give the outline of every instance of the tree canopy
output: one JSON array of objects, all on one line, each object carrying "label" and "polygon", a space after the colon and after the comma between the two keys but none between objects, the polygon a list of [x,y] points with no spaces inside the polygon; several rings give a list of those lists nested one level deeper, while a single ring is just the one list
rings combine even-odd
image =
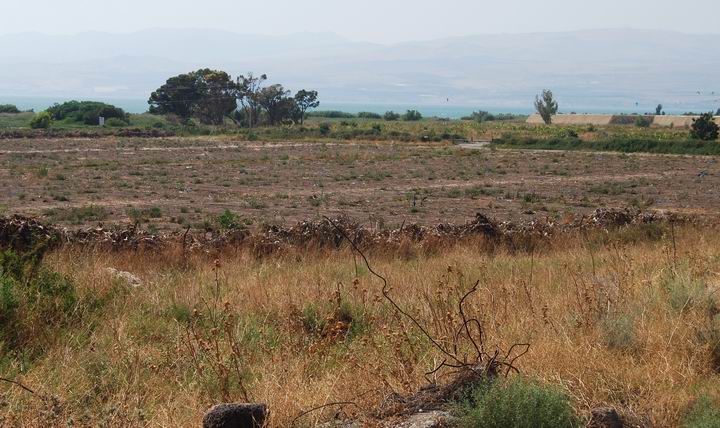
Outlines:
[{"label": "tree canopy", "polygon": [[300,113],[300,124],[303,124],[307,109],[316,108],[319,106],[318,95],[317,91],[308,91],[303,89],[297,92],[294,98],[295,102]]},{"label": "tree canopy", "polygon": [[558,103],[554,98],[552,91],[546,89],[543,90],[541,95],[536,96],[534,105],[536,110],[543,120],[545,124],[551,124],[552,120],[552,116],[556,114],[559,108]]},{"label": "tree canopy", "polygon": [[713,112],[708,112],[693,120],[693,122],[690,133],[691,138],[706,141],[718,140],[720,126],[714,121]]},{"label": "tree canopy", "polygon": [[317,91],[300,90],[294,97],[281,84],[264,85],[267,79],[265,74],[258,76],[251,74],[241,75],[234,79],[227,72],[208,69],[203,69],[172,77],[163,85],[152,93],[148,101],[151,113],[160,114],[174,114],[184,119],[196,118],[205,124],[220,125],[229,117],[239,125],[252,127],[264,122],[272,125],[291,122],[302,123],[308,109],[316,108],[319,104]]},{"label": "tree canopy", "polygon": [[237,108],[237,95],[238,89],[236,84],[226,72],[208,69],[201,69],[196,71],[172,77],[163,85],[152,93],[148,102],[150,106],[149,112],[157,114],[174,114],[185,119],[195,116],[203,123],[210,124],[221,124],[224,118]]}]

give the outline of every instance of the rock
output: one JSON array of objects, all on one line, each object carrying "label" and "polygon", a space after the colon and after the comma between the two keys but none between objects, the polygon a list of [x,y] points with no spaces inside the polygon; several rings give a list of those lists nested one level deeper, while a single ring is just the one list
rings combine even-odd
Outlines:
[{"label": "rock", "polygon": [[427,412],[419,413],[412,415],[403,421],[392,425],[392,428],[437,428],[448,427],[452,418],[449,412],[441,411],[431,411]]},{"label": "rock", "polygon": [[142,287],[143,281],[138,277],[130,272],[122,271],[110,267],[105,270],[115,279],[121,280],[134,288]]},{"label": "rock", "polygon": [[216,405],[207,411],[203,419],[203,428],[260,428],[264,426],[265,421],[267,414],[267,405],[260,403],[226,403]]},{"label": "rock", "polygon": [[624,425],[620,416],[614,408],[606,407],[602,408],[598,408],[591,410],[591,417],[587,426],[590,428],[623,428]]},{"label": "rock", "polygon": [[334,421],[318,425],[318,428],[363,428],[363,424],[359,422],[350,420],[345,420],[341,421],[337,420],[338,421]]}]

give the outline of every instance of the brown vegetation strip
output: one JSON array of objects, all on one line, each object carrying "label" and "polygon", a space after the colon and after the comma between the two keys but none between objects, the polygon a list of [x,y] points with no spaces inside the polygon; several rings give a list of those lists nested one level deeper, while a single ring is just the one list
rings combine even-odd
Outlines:
[{"label": "brown vegetation strip", "polygon": [[209,229],[200,233],[187,229],[183,232],[164,234],[153,234],[135,225],[125,228],[108,228],[100,227],[77,230],[58,229],[34,219],[17,215],[0,219],[0,247],[27,250],[41,243],[51,242],[55,245],[67,245],[117,250],[159,248],[179,242],[187,250],[200,250],[248,247],[259,253],[273,253],[288,247],[340,248],[347,236],[353,244],[361,247],[392,246],[407,241],[418,243],[433,241],[451,242],[473,237],[483,237],[498,242],[512,245],[532,237],[546,237],[560,233],[575,230],[616,228],[633,224],[649,224],[665,221],[686,222],[691,219],[667,213],[646,212],[628,209],[599,209],[590,215],[572,215],[559,220],[540,218],[525,222],[498,222],[478,212],[473,220],[461,225],[447,223],[429,227],[416,224],[402,225],[396,229],[379,229],[369,228],[346,217],[313,221],[303,221],[294,226],[267,225],[254,232],[244,229],[226,231]]}]

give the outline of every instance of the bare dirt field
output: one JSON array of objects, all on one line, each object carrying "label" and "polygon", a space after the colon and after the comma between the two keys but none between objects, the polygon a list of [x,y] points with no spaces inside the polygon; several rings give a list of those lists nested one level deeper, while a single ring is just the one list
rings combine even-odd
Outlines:
[{"label": "bare dirt field", "polygon": [[607,153],[493,150],[488,146],[465,147],[444,143],[341,143],[245,142],[226,137],[112,139],[8,140],[0,142],[0,214],[35,214],[55,223],[73,227],[142,221],[159,230],[210,226],[226,208],[239,215],[248,226],[266,223],[290,224],[324,215],[346,214],[358,220],[394,226],[404,222],[430,225],[442,222],[463,223],[479,211],[501,220],[548,216],[560,217],[568,213],[589,212],[598,207],[635,207],[710,215],[720,214],[720,178],[715,157]]}]

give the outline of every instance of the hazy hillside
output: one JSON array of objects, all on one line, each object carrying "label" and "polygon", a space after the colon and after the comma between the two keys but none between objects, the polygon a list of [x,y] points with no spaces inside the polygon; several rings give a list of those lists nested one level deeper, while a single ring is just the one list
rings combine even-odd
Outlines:
[{"label": "hazy hillside", "polygon": [[615,30],[509,35],[484,35],[388,45],[353,42],[332,34],[297,34],[277,37],[196,30],[150,30],[130,34],[85,33],[69,36],[26,34],[0,36],[0,94],[81,97],[144,98],[169,76],[204,66],[223,68],[233,74],[254,71],[267,73],[272,81],[282,82],[291,89],[306,87],[318,89],[325,102],[389,103],[474,105],[513,108],[528,106],[534,94],[545,87],[553,88],[566,110],[589,108],[628,109],[639,103],[641,109],[661,102],[670,110],[720,108],[720,85],[715,78],[720,65],[720,47],[711,36],[654,31]]}]

